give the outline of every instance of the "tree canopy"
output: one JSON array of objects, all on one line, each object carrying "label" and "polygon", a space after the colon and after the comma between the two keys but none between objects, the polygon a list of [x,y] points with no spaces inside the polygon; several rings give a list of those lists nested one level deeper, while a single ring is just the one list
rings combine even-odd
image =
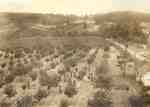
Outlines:
[{"label": "tree canopy", "polygon": [[125,19],[126,20],[116,22],[116,23],[109,24],[109,26],[104,25],[102,29],[101,29],[103,36],[111,38],[117,39],[123,42],[129,41],[139,43],[146,43],[147,39],[147,36],[143,33],[142,28],[139,23],[139,22],[131,20]]}]

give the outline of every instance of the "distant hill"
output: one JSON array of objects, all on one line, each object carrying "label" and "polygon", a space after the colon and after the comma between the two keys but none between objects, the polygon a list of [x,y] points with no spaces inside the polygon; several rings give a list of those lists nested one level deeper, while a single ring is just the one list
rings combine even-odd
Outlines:
[{"label": "distant hill", "polygon": [[[46,14],[22,13],[0,13],[0,49],[5,49],[11,47],[26,47],[28,48],[39,47],[37,46],[42,47],[40,46],[47,47],[45,46],[49,47],[51,45],[49,44],[55,43],[55,45],[58,43],[59,45],[61,44],[57,42],[57,37],[61,42],[61,38],[58,38],[59,34],[60,32],[61,34],[61,29],[63,29],[63,25],[66,23],[71,23],[68,21],[73,21],[79,18],[79,17],[72,15],[67,16],[60,14]],[[59,27],[60,31],[56,31],[58,30],[55,26]],[[51,39],[46,39],[49,38]],[[70,43],[72,43],[71,41]],[[42,39],[39,39],[40,38]]]},{"label": "distant hill", "polygon": [[[48,36],[55,35],[53,36],[58,35],[55,33],[61,33],[61,31],[65,29],[66,31],[71,27],[69,26],[68,25],[66,30],[63,26],[66,23],[71,23],[76,20],[80,20],[80,19],[84,20],[84,18],[82,17],[77,16],[73,15],[69,15],[55,14],[49,14],[31,13],[0,13],[0,27],[1,25],[0,32],[0,40],[1,38],[2,37],[8,39],[25,37]],[[103,14],[97,14],[93,16],[92,15],[92,19],[96,21],[97,24],[100,24],[106,22],[112,22],[123,21],[127,19],[142,22],[150,22],[150,14],[143,13],[130,11],[117,11],[119,12],[114,12]],[[91,21],[91,16],[85,18],[85,20],[88,20],[89,17]],[[55,26],[57,26],[57,32],[55,28]]]},{"label": "distant hill", "polygon": [[108,22],[114,22],[123,21],[127,19],[133,21],[131,20],[135,20],[139,22],[150,22],[150,14],[146,13],[137,12],[131,11],[115,11],[117,12],[113,12],[104,14],[97,14],[92,17],[95,19],[96,23],[101,24],[99,23]]},{"label": "distant hill", "polygon": [[73,15],[67,16],[66,16],[62,14],[48,14],[32,13],[5,13],[5,17],[6,15],[8,19],[12,22],[17,23],[22,22],[19,24],[22,24],[27,23],[25,24],[31,23],[35,23],[50,24],[60,24],[65,22],[69,19],[68,18],[71,20],[73,20],[78,17]]},{"label": "distant hill", "polygon": [[[45,14],[17,13],[0,13],[0,48],[4,48],[12,46],[13,47],[21,46],[22,47],[31,47],[31,48],[38,45],[46,47],[45,46],[46,43],[49,48],[49,44],[55,43],[54,44],[54,45],[59,44],[61,44],[55,41],[59,40],[64,42],[62,43],[72,43],[70,40],[76,42],[74,38],[72,37],[65,37],[65,33],[63,33],[63,30],[68,31],[76,30],[76,25],[72,25],[75,20],[78,22],[81,18],[83,20],[81,21],[94,20],[96,21],[96,23],[100,24],[104,22],[112,22],[123,21],[127,19],[134,20],[136,20],[140,22],[150,22],[150,14],[141,13],[137,12],[131,12],[128,11],[124,12],[115,12],[104,14],[97,14],[93,16],[79,17],[80,16],[71,15],[67,16],[60,14]],[[90,40],[92,44],[95,43],[96,39],[99,40],[99,37],[93,37],[92,41],[90,36],[93,34],[89,35],[85,34],[81,37],[76,33],[77,43],[79,40],[77,39],[84,38],[83,41],[78,43],[84,43],[87,39],[88,43]],[[78,31],[83,30],[78,28],[77,28]],[[66,41],[68,38],[70,42],[66,42]],[[64,24],[66,23],[70,23],[71,21],[71,24]],[[68,29],[72,28],[71,29],[71,30]],[[99,31],[98,34],[99,36]],[[63,40],[61,39],[64,38]]]},{"label": "distant hill", "polygon": [[[79,17],[73,15],[67,16],[60,14],[49,14],[31,13],[0,13],[0,23],[1,29],[0,27],[0,37],[3,37],[7,39],[17,38],[24,37],[42,36],[49,35],[53,35],[50,33],[55,33],[48,29],[47,31],[43,31],[39,29],[32,29],[34,25],[35,26],[40,25],[44,27],[42,28],[51,28],[51,26],[59,26],[63,24],[68,22],[69,23],[68,21],[73,21],[79,18]],[[5,31],[7,27],[7,31],[6,33]],[[2,33],[1,32],[4,32],[6,34]],[[5,22],[5,23],[2,22],[6,21]]]}]

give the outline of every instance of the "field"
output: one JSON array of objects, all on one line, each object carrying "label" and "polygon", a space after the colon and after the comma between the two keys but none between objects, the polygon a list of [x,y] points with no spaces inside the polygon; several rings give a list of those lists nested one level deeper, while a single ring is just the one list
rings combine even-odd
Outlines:
[{"label": "field", "polygon": [[[94,45],[91,47],[86,46],[78,47],[73,47],[69,44],[70,48],[50,48],[49,53],[44,54],[42,52],[35,50],[27,52],[22,49],[20,54],[12,52],[1,51],[1,85],[0,92],[2,96],[1,101],[2,107],[15,107],[19,102],[17,101],[23,102],[20,104],[32,104],[27,106],[40,107],[66,107],[70,106],[75,107],[85,107],[89,106],[91,107],[104,106],[112,107],[110,106],[119,107],[129,107],[125,105],[130,103],[130,97],[135,96],[139,97],[141,86],[135,81],[134,74],[135,70],[131,68],[127,73],[126,71],[126,77],[124,77],[122,71],[118,66],[118,61],[117,56],[121,53],[115,49],[112,45],[108,51],[107,46],[101,45]],[[98,94],[100,96],[94,96]],[[27,99],[32,99],[31,101]]]},{"label": "field", "polygon": [[[3,27],[0,30],[1,39],[0,40],[0,87],[0,107],[145,107],[147,103],[144,98],[143,91],[143,85],[139,82],[136,81],[138,71],[141,65],[136,65],[137,61],[135,57],[131,54],[133,52],[128,49],[126,51],[120,42],[118,46],[114,39],[114,41],[100,35],[99,36],[99,31],[93,33],[93,34],[82,28],[75,29],[76,32],[72,31],[73,28],[71,27],[72,34],[67,34],[66,32],[70,31],[70,27],[72,24],[65,25],[64,32],[60,31],[56,32],[58,28],[62,28],[60,22],[55,19],[53,15],[51,16],[55,23],[50,22],[50,19],[44,15],[35,14],[33,15],[28,15],[24,14],[20,15],[12,14],[2,15],[5,23],[0,22]],[[53,34],[49,28],[49,24],[51,25],[53,24],[57,26],[57,28],[52,30]],[[37,22],[43,26],[38,29],[32,30],[33,26],[37,28]],[[24,18],[25,22],[19,21]],[[42,21],[38,22],[41,17]],[[58,17],[61,18],[65,18],[61,16]]]},{"label": "field", "polygon": [[29,39],[29,37],[17,39],[9,41],[5,41],[1,46],[0,48],[3,49],[7,49],[8,47],[8,49],[20,47],[21,48],[26,48],[31,49],[35,47],[52,47],[69,46],[74,46],[78,47],[82,46],[93,47],[101,46],[102,48],[105,44],[105,40],[103,38],[95,36],[89,36],[85,38],[84,36],[76,37],[67,37],[63,36],[65,37],[43,37],[45,38],[41,37],[30,37]]}]

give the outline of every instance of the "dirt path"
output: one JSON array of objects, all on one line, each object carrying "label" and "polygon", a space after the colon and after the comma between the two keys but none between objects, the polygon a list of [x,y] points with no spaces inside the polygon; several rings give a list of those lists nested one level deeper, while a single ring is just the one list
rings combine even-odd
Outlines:
[{"label": "dirt path", "polygon": [[109,65],[110,69],[111,67],[111,73],[109,74],[113,76],[111,76],[112,78],[112,84],[116,85],[115,86],[113,90],[112,88],[112,96],[111,96],[113,103],[114,107],[129,107],[129,105],[128,98],[133,95],[137,95],[137,93],[135,89],[135,87],[131,82],[131,81],[127,79],[122,76],[122,73],[120,69],[117,65],[117,53],[120,53],[116,50],[115,49],[116,53],[114,52],[110,52]]},{"label": "dirt path", "polygon": [[[129,100],[128,100],[130,96],[135,95],[137,95],[137,93],[135,89],[135,85],[129,80],[128,79],[123,77],[122,75],[122,71],[121,71],[119,66],[117,66],[118,64],[117,60],[117,56],[120,54],[119,49],[118,51],[115,47],[111,47],[110,53],[109,51],[108,53],[110,57],[106,60],[108,61],[108,66],[110,71],[107,73],[105,73],[105,77],[107,75],[112,79],[111,84],[113,84],[111,91],[111,95],[110,98],[112,99],[113,107],[129,107]],[[97,67],[101,65],[102,58],[103,52],[100,48],[97,54],[94,62]]]},{"label": "dirt path", "polygon": [[[78,81],[79,85],[78,89],[78,93],[73,99],[74,102],[75,100],[75,105],[72,106],[74,107],[87,107],[88,101],[89,98],[93,96],[95,89],[93,86],[92,82],[90,80],[88,81],[84,79],[82,81]],[[92,65],[93,67],[98,66],[99,66],[101,61],[100,62],[102,54],[102,50],[100,49],[99,48],[97,54],[96,52],[96,57]]]},{"label": "dirt path", "polygon": [[[146,60],[146,61],[150,62],[150,60],[139,54],[135,51],[132,49],[128,48],[127,50],[130,55],[137,58],[138,60],[142,61]],[[109,39],[107,39],[108,41],[121,49],[123,49],[124,51],[125,47],[123,44],[122,44],[113,40]]]},{"label": "dirt path", "polygon": [[96,67],[100,66],[103,53],[103,50],[99,48],[98,53],[97,51],[96,57],[93,63]]},{"label": "dirt path", "polygon": [[[117,64],[117,54],[118,56],[120,52],[116,49],[113,47],[111,51],[109,52],[110,58],[108,60],[108,67],[110,68],[110,72],[105,75],[109,75],[111,78],[112,79],[111,84],[113,84],[113,86],[111,90],[111,94],[110,98],[112,99],[113,107],[129,107],[129,97],[133,95],[137,95],[138,94],[135,88],[135,84],[134,84],[129,80],[127,78],[123,78],[122,76],[122,72]],[[94,90],[96,90],[97,89],[93,88],[91,82],[88,82],[82,81],[80,84],[79,92],[77,96],[74,98],[76,99],[75,101],[77,102],[75,107],[87,107],[87,101],[89,97],[93,95]],[[101,49],[99,49],[96,55],[96,57],[93,63],[97,67],[101,65],[102,56],[103,54],[103,50]]]},{"label": "dirt path", "polygon": [[78,90],[78,94],[73,98],[73,100],[75,104],[75,105],[72,106],[76,107],[87,107],[88,98],[92,96],[94,91],[94,89],[91,83],[86,81],[81,81],[80,84],[80,86]]},{"label": "dirt path", "polygon": [[[122,76],[122,74],[119,67],[117,66],[117,62],[116,55],[113,53],[111,53],[110,56],[111,56],[109,60],[109,65],[111,69],[111,73],[110,74],[112,78],[112,84],[116,85],[117,89],[118,87],[120,88],[125,85],[125,81],[119,76]],[[111,91],[112,94],[111,98],[113,102],[114,107],[128,107],[128,100],[129,94],[126,90],[114,89],[112,90]]]}]

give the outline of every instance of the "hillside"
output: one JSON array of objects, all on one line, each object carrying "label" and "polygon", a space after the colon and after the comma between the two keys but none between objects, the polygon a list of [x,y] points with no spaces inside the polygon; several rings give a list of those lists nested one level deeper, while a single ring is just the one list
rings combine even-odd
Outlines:
[{"label": "hillside", "polygon": [[146,13],[135,12],[131,11],[115,11],[117,12],[113,12],[104,14],[97,14],[94,16],[94,20],[95,19],[97,23],[110,22],[115,22],[122,21],[127,19],[131,20],[135,20],[141,22],[150,22],[150,14]]},{"label": "hillside", "polygon": [[[37,45],[36,43],[37,39],[42,38],[42,41],[40,41],[40,44],[45,44],[45,42],[49,44],[53,43],[52,40],[59,40],[63,41],[65,38],[67,41],[68,38],[66,33],[70,33],[71,36],[73,31],[73,36],[77,36],[74,38],[78,38],[80,36],[86,37],[87,40],[92,43],[98,38],[99,38],[100,32],[97,31],[93,33],[94,34],[88,32],[84,33],[85,32],[83,22],[86,21],[90,21],[95,20],[97,24],[100,24],[104,22],[114,22],[121,21],[121,22],[127,19],[131,21],[136,19],[136,21],[141,22],[150,22],[150,14],[141,13],[137,12],[124,11],[122,12],[115,12],[104,14],[99,14],[92,16],[81,17],[73,15],[69,15],[67,16],[60,14],[41,14],[35,13],[37,14],[25,13],[0,13],[0,26],[1,24],[0,33],[0,48],[10,47],[9,44],[15,44],[14,48],[18,45],[23,44],[25,40],[33,41],[28,44],[28,45],[33,47]],[[95,39],[90,40],[89,41],[89,36],[93,36],[93,35],[98,37],[92,37]],[[73,37],[69,37],[69,39],[73,39],[70,41],[74,41]],[[60,37],[64,37],[64,39],[58,38]],[[74,22],[81,22],[76,24]],[[52,39],[46,39],[48,38],[54,38]],[[94,27],[94,25],[89,25]],[[78,31],[79,32],[81,33],[79,35]],[[78,42],[78,40],[74,42]],[[25,46],[23,47],[27,47],[29,46]],[[57,44],[57,43],[58,42],[54,43]]]},{"label": "hillside", "polygon": [[[63,28],[67,33],[70,29],[70,26],[73,26],[71,25],[69,26],[64,27],[64,24],[69,23],[71,23],[78,20],[82,20],[82,21],[86,20],[86,21],[90,19],[91,21],[91,15],[89,18],[88,16],[84,18],[79,16],[71,15],[66,16],[61,14],[42,14],[38,13],[34,14],[28,13],[1,13],[0,16],[0,23],[1,27],[0,32],[0,36],[6,38],[6,39],[19,38],[25,37],[48,36],[60,36],[59,32],[60,33],[64,33]],[[114,12],[103,14],[97,14],[93,16],[92,15],[92,20],[95,20],[97,24],[101,24],[105,22],[116,22],[121,21],[128,20],[132,21],[135,20],[138,22],[150,22],[150,14],[136,12],[128,11],[121,11],[119,12]],[[74,26],[79,26],[77,25],[72,25]],[[1,33],[1,32],[5,32],[6,33]],[[60,29],[56,29],[56,27],[58,28]],[[80,25],[82,23],[81,21]],[[73,28],[72,28],[71,29],[75,29]],[[81,28],[80,30],[82,30]]]}]

